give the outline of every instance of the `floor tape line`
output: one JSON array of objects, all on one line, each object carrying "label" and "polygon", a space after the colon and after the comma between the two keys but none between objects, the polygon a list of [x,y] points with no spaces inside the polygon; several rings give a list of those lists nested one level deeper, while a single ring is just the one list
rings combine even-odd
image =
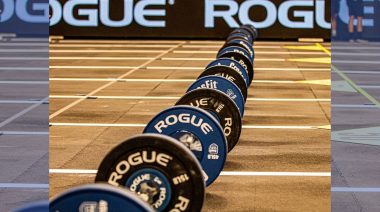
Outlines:
[{"label": "floor tape line", "polygon": [[43,184],[25,183],[0,183],[0,188],[13,189],[49,189],[49,184]]},{"label": "floor tape line", "polygon": [[33,136],[45,135],[49,135],[49,132],[45,131],[47,132],[40,131],[42,132],[25,131],[0,131],[0,136],[3,135],[28,135],[32,136],[35,135]]},{"label": "floor tape line", "polygon": [[342,192],[359,193],[380,193],[380,187],[332,187],[331,190],[333,192]]},{"label": "floor tape line", "polygon": [[[51,121],[50,126],[65,126],[86,127],[145,127],[146,125],[147,124],[129,123],[68,123],[52,122]],[[268,126],[262,125],[243,125],[242,128],[245,129],[289,129],[308,130],[323,129],[322,126],[288,126],[286,125],[282,126],[266,125]]]},{"label": "floor tape line", "polygon": [[8,118],[0,123],[0,128],[5,126],[9,124],[13,121],[24,115],[30,111],[31,111],[43,104],[45,104],[49,99],[49,97],[47,97],[43,99],[39,101],[38,101],[30,106],[19,112]]},{"label": "floor tape line", "polygon": [[[151,70],[149,69],[166,70],[204,70],[204,67],[185,67],[165,66],[148,66],[144,67],[134,66],[56,66],[52,65],[54,66],[49,66],[49,68],[54,69],[138,69],[136,68],[142,69],[146,69]],[[255,71],[314,71],[329,72],[332,70],[329,68],[288,68],[269,67],[265,68],[255,68]]]},{"label": "floor tape line", "polygon": [[[289,176],[310,177],[330,177],[332,173],[328,172],[260,172],[238,171],[222,171],[220,176],[286,176],[284,177]],[[49,172],[51,174],[96,174],[98,170],[82,169],[50,169]]]},{"label": "floor tape line", "polygon": [[0,81],[0,84],[27,84],[42,85],[48,85],[49,83],[49,81]]},{"label": "floor tape line", "polygon": [[[285,51],[281,52],[265,51],[255,51],[255,55],[294,55],[322,55],[325,53],[321,52],[317,52],[313,51],[307,52],[299,52],[293,51],[295,52]],[[218,52],[216,51],[204,51],[182,50],[176,50],[172,52],[178,54],[215,54]]]},{"label": "floor tape line", "polygon": [[[40,100],[0,100],[0,104],[36,104],[40,102]],[[47,101],[42,104],[48,104],[48,101]]]},{"label": "floor tape line", "polygon": [[[265,68],[255,68],[255,71],[326,71],[330,72],[331,70],[331,68],[285,68],[271,67],[267,67]],[[168,70],[204,70],[204,67],[187,67],[163,66],[147,66],[146,69],[152,69],[163,70],[161,69]]]},{"label": "floor tape line", "polygon": [[[52,99],[110,99],[129,100],[131,99],[136,100],[176,100],[180,98],[179,96],[86,96],[64,95],[50,95],[51,100]],[[327,98],[323,99],[308,99],[286,98],[247,98],[247,101],[269,101],[277,102],[275,101],[282,102],[329,102],[332,100]]]},{"label": "floor tape line", "polygon": [[[143,78],[133,79],[128,79],[106,78],[51,78],[48,80],[53,81],[82,81],[87,82],[85,81],[95,82],[100,81],[98,82],[107,81],[128,82],[174,82],[172,83],[179,82],[194,82],[197,80],[195,79],[147,79]],[[253,80],[254,83],[267,83],[286,84],[315,84],[319,83],[316,81],[323,81],[326,79],[322,79],[318,80]],[[9,81],[0,81],[0,85],[2,82],[6,83]],[[17,84],[17,81],[13,82]],[[31,83],[34,81],[30,81]],[[22,84],[22,82],[19,83]]]}]

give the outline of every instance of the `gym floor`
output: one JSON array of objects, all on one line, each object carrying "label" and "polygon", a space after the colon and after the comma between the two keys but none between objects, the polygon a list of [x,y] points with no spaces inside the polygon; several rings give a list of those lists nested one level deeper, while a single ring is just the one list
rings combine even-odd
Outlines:
[{"label": "gym floor", "polygon": [[[257,42],[254,47],[256,52],[255,69],[255,79],[249,91],[241,138],[237,146],[228,156],[224,171],[214,184],[207,188],[204,211],[284,211],[328,211],[330,207],[330,58],[329,53],[330,43],[270,42]],[[133,135],[141,133],[145,124],[155,115],[162,110],[171,107],[203,70],[205,66],[215,58],[217,51],[222,45],[223,41],[107,40],[55,40],[50,46],[50,197],[74,186],[93,182],[96,170],[102,159],[109,150],[124,139]]]},{"label": "gym floor", "polygon": [[48,115],[49,104],[48,103],[49,88],[48,81],[48,39],[11,38],[0,37],[0,173],[0,211],[10,211],[27,203],[48,198],[48,193],[49,181],[47,173],[49,156]]},{"label": "gym floor", "polygon": [[334,42],[332,59],[333,67],[332,77],[333,83],[332,91],[333,96],[332,113],[333,113],[332,152],[332,211],[343,211],[347,212],[366,211],[380,211],[380,184],[379,180],[380,172],[380,127],[379,123],[380,117],[379,111],[380,107],[380,88],[379,84],[380,78],[379,65],[380,43],[353,44]]}]

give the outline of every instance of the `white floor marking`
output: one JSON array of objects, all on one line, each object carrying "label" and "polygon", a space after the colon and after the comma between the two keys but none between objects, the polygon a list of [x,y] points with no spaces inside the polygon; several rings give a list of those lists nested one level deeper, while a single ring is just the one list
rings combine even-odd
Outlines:
[{"label": "white floor marking", "polygon": [[358,85],[359,87],[367,89],[379,89],[380,87],[380,85]]},{"label": "white floor marking", "polygon": [[254,172],[234,171],[222,171],[221,176],[279,176],[288,177],[286,176],[293,177],[330,177],[332,173],[328,172]]},{"label": "white floor marking", "polygon": [[[159,53],[165,51],[165,50],[133,50],[120,50],[110,49],[112,50],[104,49],[105,50],[98,49],[94,50],[72,49],[49,49],[51,50],[45,49],[47,50],[43,50],[40,52],[61,53]],[[302,52],[293,51],[285,52],[281,52],[259,51],[255,51],[255,54],[258,55],[262,54],[265,55],[277,55],[275,54],[282,55],[324,55],[324,53],[315,51],[309,52],[302,51]],[[215,54],[218,52],[215,50],[198,50],[200,51],[192,50],[173,50],[175,51],[171,51],[171,53],[182,54],[186,54],[190,53],[197,54]],[[19,51],[22,52],[24,51]]]},{"label": "white floor marking", "polygon": [[197,80],[193,79],[125,79],[107,78],[51,78],[48,80],[53,81],[109,81],[128,82],[193,82]]},{"label": "white floor marking", "polygon": [[0,52],[3,53],[34,53],[39,52],[48,53],[49,51],[49,49],[44,49],[40,48],[42,49],[0,49]]},{"label": "white floor marking", "polygon": [[[290,42],[276,41],[257,41],[254,43],[259,44],[268,44],[266,45],[274,44],[279,45],[277,44],[296,45],[302,46],[309,45],[314,45],[315,42],[296,42],[288,41]],[[189,43],[194,44],[208,44],[206,43],[213,44],[223,44],[225,43],[224,39],[223,41],[213,40],[191,40],[193,41],[189,41]],[[321,43],[324,45],[332,45],[329,43]]]},{"label": "white floor marking", "polygon": [[[43,58],[35,58],[37,60],[49,59],[50,60],[149,60],[153,58],[154,57],[95,57],[97,56],[91,57],[67,57],[63,56],[57,57],[53,56],[48,58],[41,57]],[[185,58],[167,57],[163,57],[165,58],[161,58],[161,60],[174,61],[212,61],[216,59],[214,58]],[[286,61],[286,59],[260,58],[256,58],[255,61],[264,61],[281,62]],[[18,60],[22,60],[21,56],[20,58],[17,57],[12,59]],[[7,60],[7,58],[1,58],[0,56],[0,60]],[[30,58],[27,60],[33,60],[34,58]]]},{"label": "white floor marking", "polygon": [[203,70],[206,68],[204,67],[178,67],[170,66],[172,67],[162,66],[149,66],[145,68],[148,69],[152,69],[167,70],[174,70],[172,69],[177,70]]},{"label": "white floor marking", "polygon": [[0,84],[29,84],[44,85],[49,84],[49,82],[47,81],[0,81]]},{"label": "white floor marking", "polygon": [[[379,55],[379,53],[359,53],[351,52],[353,53],[343,52],[335,52],[334,50],[333,55],[336,56],[355,56],[356,58],[361,56],[365,57],[363,56],[367,57],[369,56],[378,57]],[[334,47],[333,48],[335,51]]]},{"label": "white floor marking", "polygon": [[[53,81],[86,81],[93,82],[100,81],[98,82],[105,81],[109,81],[128,82],[171,82],[175,83],[180,82],[193,82],[197,80],[195,79],[126,79],[106,78],[51,78],[48,80]],[[254,83],[269,83],[288,84],[305,84],[304,82],[285,80],[253,80]],[[1,80],[0,83],[1,85]]]},{"label": "white floor marking", "polygon": [[380,71],[342,71],[343,73],[348,74],[380,74]]},{"label": "white floor marking", "polygon": [[45,135],[49,135],[49,132],[41,132],[25,131],[0,131],[0,135],[25,135],[34,136]]},{"label": "white floor marking", "polygon": [[86,127],[144,127],[147,125],[145,124],[120,124],[102,123],[57,123],[53,122],[49,124],[51,125],[49,126],[69,126]]},{"label": "white floor marking", "polygon": [[13,189],[44,189],[49,189],[49,184],[42,184],[24,183],[0,183],[0,188]]},{"label": "white floor marking", "polygon": [[0,43],[0,46],[26,46],[24,47],[29,46],[42,46],[47,47],[48,45],[47,41],[46,43],[16,43],[8,42],[10,43],[5,42],[4,43]]},{"label": "white floor marking", "polygon": [[70,50],[62,50],[50,49],[49,52],[52,53],[161,53],[166,51],[164,50],[112,50],[108,49],[104,50],[84,50],[80,49]]},{"label": "white floor marking", "polygon": [[215,40],[216,41],[212,40],[200,40],[198,41],[192,40],[187,43],[194,44],[212,44],[216,45],[218,44],[222,45],[226,42],[225,41],[221,41]]},{"label": "white floor marking", "polygon": [[177,100],[181,97],[171,97],[153,96],[79,96],[61,95],[50,95],[50,98],[53,99],[124,99],[128,100],[132,99],[137,100],[141,99],[156,100]]},{"label": "white floor marking", "polygon": [[[40,100],[0,100],[0,104],[35,104],[40,102]],[[45,103],[47,103],[46,101]]]},{"label": "white floor marking", "polygon": [[[142,124],[122,123],[59,123],[53,122],[49,124],[51,125],[49,126],[60,126],[81,127],[145,127],[146,125],[147,124]],[[273,126],[267,125],[269,126],[259,125],[243,125],[242,128],[245,129],[289,129],[306,130],[310,130],[321,129],[320,126]]]},{"label": "white floor marking", "polygon": [[49,59],[49,57],[23,57],[19,56],[21,57],[0,57],[0,60],[9,60],[7,61],[12,60],[12,61],[15,60],[23,60],[21,61],[30,60],[34,61],[37,60],[44,60],[48,61]]},{"label": "white floor marking", "polygon": [[97,170],[80,169],[49,169],[49,173],[52,174],[96,174],[97,172]]},{"label": "white floor marking", "polygon": [[0,70],[9,71],[46,71],[49,69],[46,67],[0,67]]},{"label": "white floor marking", "polygon": [[332,187],[331,190],[333,192],[346,192],[363,193],[379,193],[380,191],[380,187],[348,187]]},{"label": "white floor marking", "polygon": [[[67,44],[50,44],[49,46],[50,48],[54,48],[79,47],[86,47],[107,48],[128,47],[149,48],[171,48],[177,46],[175,45],[166,45],[160,44],[162,45],[156,44],[69,44],[65,43]],[[187,44],[180,46],[183,48],[218,48],[218,49],[222,47],[222,44],[218,45],[210,45],[204,44],[202,45]],[[254,49],[261,49],[259,48],[268,49],[273,49],[284,48],[284,46],[278,45],[279,46],[267,45],[254,45]]]},{"label": "white floor marking", "polygon": [[26,42],[46,42],[46,43],[50,40],[46,37],[47,38],[20,38],[14,37],[16,38],[11,38],[11,41]]},{"label": "white floor marking", "polygon": [[[132,99],[137,100],[141,99],[154,100],[177,100],[181,97],[177,96],[86,96],[64,95],[50,95],[49,97],[52,99],[118,99],[123,100],[123,99],[127,100]],[[329,102],[332,100],[330,99],[317,99],[287,98],[247,98],[247,101],[262,101],[277,102],[275,101],[284,102]]]},{"label": "white floor marking", "polygon": [[[331,48],[334,50],[334,55],[336,50],[378,50],[379,48],[379,46],[362,46],[358,45],[348,46],[339,46],[335,45]],[[359,52],[358,54],[360,54]]]},{"label": "white floor marking", "polygon": [[[215,48],[219,49],[223,46],[221,45],[183,45],[182,48],[202,48],[200,49],[209,48]],[[253,48],[256,49],[274,49],[285,48],[285,46],[277,45],[279,46],[269,45],[254,45]]]},{"label": "white floor marking", "polygon": [[320,99],[306,99],[299,98],[301,99],[293,98],[247,98],[248,101],[271,101],[288,102],[286,101],[293,102],[331,102],[331,99],[324,98]]},{"label": "white floor marking", "polygon": [[242,128],[245,129],[296,129],[303,130],[320,129],[319,126],[267,126],[251,125],[243,125]]},{"label": "white floor marking", "polygon": [[49,68],[54,69],[133,69],[142,68],[142,66],[49,66]]},{"label": "white floor marking", "polygon": [[332,104],[331,107],[338,108],[361,108],[365,109],[372,108],[377,109],[379,108],[375,105],[362,105],[346,104]]},{"label": "white floor marking", "polygon": [[[330,172],[260,172],[240,171],[222,171],[220,176],[282,176],[287,177],[285,176],[294,177],[329,177],[331,176]],[[49,173],[52,174],[88,174],[93,175],[97,173],[97,170],[83,169],[49,169]]]},{"label": "white floor marking", "polygon": [[155,57],[95,57],[97,56],[91,57],[68,57],[62,56],[58,57],[52,56],[48,58],[50,59],[48,60],[123,60],[150,60],[154,58]]},{"label": "white floor marking", "polygon": [[[142,68],[145,66],[49,66],[50,68],[61,69],[124,69],[129,68],[133,69],[138,68]],[[328,68],[280,68],[276,67],[272,68],[268,67],[269,68],[255,68],[255,71],[329,71],[332,69]],[[146,69],[150,69],[169,70],[204,70],[204,67],[188,67],[158,66],[147,66]]]},{"label": "white floor marking", "polygon": [[[259,68],[257,67],[253,69],[256,71],[326,71],[330,72],[332,70],[329,68],[280,68],[276,67],[270,68],[272,67],[263,68]],[[204,70],[204,67],[187,67],[163,66],[149,66],[145,68],[147,69],[151,69],[166,70]]]},{"label": "white floor marking", "polygon": [[[81,48],[86,47],[91,48],[89,47],[98,48],[124,48],[128,47],[139,48],[168,48],[176,46],[174,45],[165,45],[143,44],[50,44],[51,49],[52,48],[56,48],[54,50],[58,50],[57,48]],[[218,45],[195,45],[190,44],[186,45],[183,45],[182,48],[187,49],[193,49],[195,48],[200,49],[220,49],[222,46],[222,44]],[[254,49],[280,49],[285,48],[285,46],[263,45],[256,45],[255,44]]]},{"label": "white floor marking", "polygon": [[148,48],[169,48],[176,47],[176,45],[150,44],[50,44],[49,47],[51,48],[55,48],[60,47],[58,48],[75,47],[82,47],[80,48],[87,47],[106,48],[128,47]]},{"label": "white floor marking", "polygon": [[186,53],[184,54],[191,53],[206,54],[216,54],[218,51],[215,50],[213,51],[199,50],[201,51],[189,50],[175,50],[171,53]]},{"label": "white floor marking", "polygon": [[212,61],[216,59],[214,58],[206,58],[208,57],[202,58],[196,58],[190,57],[186,58],[180,57],[165,57],[161,58],[161,60],[172,61]]},{"label": "white floor marking", "polygon": [[[255,55],[295,55],[323,55],[326,53],[322,52],[312,51],[308,52],[302,51],[303,52],[293,51],[284,51],[280,52],[266,51],[255,51]],[[215,54],[218,52],[216,51],[201,51],[183,50],[176,50],[172,52],[174,53],[181,54]],[[215,59],[214,57],[213,59]]]},{"label": "white floor marking", "polygon": [[371,61],[355,60],[334,60],[333,59],[332,64],[380,64],[380,61]]},{"label": "white floor marking", "polygon": [[[189,57],[189,58],[166,57],[161,59],[162,60],[166,60],[171,61],[169,60],[176,61],[212,61],[216,59],[214,58],[199,58]],[[282,62],[286,61],[286,59],[270,58],[255,58],[255,61],[260,61],[277,62]]]},{"label": "white floor marking", "polygon": [[185,41],[165,40],[124,40],[59,40],[58,44],[59,43],[63,44],[78,43],[108,43],[106,44],[113,43],[118,44],[123,43],[134,44],[138,43],[151,44],[158,44],[156,43],[164,44],[168,44],[166,43],[173,44],[179,44],[184,42]]}]

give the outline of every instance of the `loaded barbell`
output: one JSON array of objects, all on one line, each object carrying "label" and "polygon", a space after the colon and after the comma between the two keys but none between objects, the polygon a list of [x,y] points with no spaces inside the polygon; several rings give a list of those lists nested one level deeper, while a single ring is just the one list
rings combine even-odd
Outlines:
[{"label": "loaded barbell", "polygon": [[[174,106],[160,112],[147,124],[142,134],[127,139],[112,149],[100,163],[95,180],[96,183],[103,183],[127,189],[113,189],[105,185],[91,185],[68,191],[54,198],[51,207],[71,207],[73,211],[85,202],[96,202],[92,207],[101,207],[101,198],[106,199],[111,196],[108,203],[112,202],[119,198],[121,205],[124,200],[126,205],[121,207],[132,207],[133,211],[166,211],[201,211],[204,199],[205,187],[211,185],[221,173],[227,157],[227,153],[233,149],[238,142],[240,135],[245,102],[247,98],[247,90],[253,79],[254,73],[253,69],[254,53],[252,45],[257,36],[257,32],[253,26],[245,25],[233,31],[223,48],[218,52],[217,59],[209,64],[204,71],[194,83],[190,85],[185,95],[178,100]],[[134,196],[129,192],[123,192],[123,190],[130,190],[138,196]],[[100,199],[93,199],[96,195]]]}]

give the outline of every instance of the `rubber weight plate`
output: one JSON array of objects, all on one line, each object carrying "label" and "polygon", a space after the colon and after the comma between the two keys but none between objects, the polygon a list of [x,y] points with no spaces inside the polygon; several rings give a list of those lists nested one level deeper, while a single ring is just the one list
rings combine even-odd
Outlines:
[{"label": "rubber weight plate", "polygon": [[26,205],[20,208],[13,210],[13,212],[44,212],[49,211],[49,201],[37,201],[39,202],[34,202]]},{"label": "rubber weight plate", "polygon": [[168,136],[156,134],[145,134],[132,137],[118,145],[110,151],[102,161],[98,169],[95,182],[106,182],[114,186],[127,188],[137,194],[142,199],[149,203],[156,211],[169,211],[174,210],[195,212],[201,210],[203,204],[205,188],[201,167],[197,160],[190,150],[176,140]]},{"label": "rubber weight plate", "polygon": [[246,41],[241,39],[233,39],[235,40],[230,40],[225,43],[227,44],[224,44],[223,48],[231,46],[236,46],[241,47],[246,50],[249,54],[249,57],[250,61],[254,61],[255,55],[254,50],[252,46],[252,44],[250,44]]},{"label": "rubber weight plate", "polygon": [[239,46],[225,46],[227,47],[223,47],[219,50],[217,55],[218,55],[227,50],[231,50],[230,51],[233,49],[239,50],[239,53],[245,56],[249,61],[251,63],[253,62],[250,58],[249,52],[244,48]]},{"label": "rubber weight plate", "polygon": [[198,79],[206,76],[211,76],[215,75],[216,76],[220,76],[236,84],[242,93],[245,101],[247,98],[247,87],[244,79],[240,74],[230,67],[226,66],[214,66],[206,69],[198,78]]},{"label": "rubber weight plate", "polygon": [[252,37],[253,37],[254,40],[257,39],[258,35],[258,31],[257,30],[254,26],[249,24],[244,24],[246,25],[243,25],[239,28],[244,29],[245,29],[250,32]]},{"label": "rubber weight plate", "polygon": [[188,92],[189,92],[196,89],[202,88],[206,88],[215,89],[223,92],[224,93],[233,100],[238,107],[239,108],[240,116],[243,117],[244,113],[244,105],[245,103],[243,95],[238,87],[232,82],[222,77],[218,76],[207,76],[199,79],[191,85],[187,91]]},{"label": "rubber weight plate", "polygon": [[251,37],[249,37],[251,36],[243,33],[237,32],[236,33],[232,33],[228,36],[227,41],[227,42],[231,40],[237,39],[241,39],[246,41],[247,42],[252,45],[253,43],[253,41]]},{"label": "rubber weight plate", "polygon": [[228,143],[228,151],[231,151],[237,143],[239,139],[241,131],[242,125],[242,121],[239,112],[238,108],[234,102],[227,95],[220,91],[212,89],[205,88],[201,88],[189,92],[184,95],[175,105],[189,105],[201,108],[209,112],[217,118],[219,122],[222,127]]},{"label": "rubber weight plate", "polygon": [[249,77],[247,72],[245,68],[236,60],[227,57],[218,58],[207,65],[206,69],[215,66],[227,66],[233,69],[239,73],[243,78],[245,82],[247,87],[249,86]]},{"label": "rubber weight plate", "polygon": [[239,64],[241,64],[248,74],[249,79],[248,84],[249,85],[251,84],[254,77],[253,63],[252,62],[249,58],[249,56],[248,54],[243,48],[239,47],[226,47],[228,48],[220,49],[222,50],[218,53],[217,58],[230,58],[236,61],[238,61]]},{"label": "rubber weight plate", "polygon": [[153,208],[151,208],[149,204],[140,199],[138,196],[127,190],[108,185],[109,184],[90,184],[71,189],[67,191],[56,197],[54,197],[50,204],[50,211],[57,212],[70,212],[78,211],[82,212],[87,211],[116,211],[125,211],[148,212],[154,212]]},{"label": "rubber weight plate", "polygon": [[230,35],[238,33],[241,33],[249,37],[252,42],[252,46],[253,44],[253,43],[255,39],[256,38],[252,37],[252,35],[251,31],[248,30],[243,28],[236,28],[238,29],[234,29],[230,34]]},{"label": "rubber weight plate", "polygon": [[179,145],[189,148],[200,162],[203,169],[206,183],[206,186],[210,185],[220,174],[224,166],[227,154],[227,141],[222,128],[217,120],[205,110],[194,107],[182,105],[169,108],[161,112],[157,115],[149,122],[144,130],[144,133],[157,133],[167,135],[176,139]]}]

